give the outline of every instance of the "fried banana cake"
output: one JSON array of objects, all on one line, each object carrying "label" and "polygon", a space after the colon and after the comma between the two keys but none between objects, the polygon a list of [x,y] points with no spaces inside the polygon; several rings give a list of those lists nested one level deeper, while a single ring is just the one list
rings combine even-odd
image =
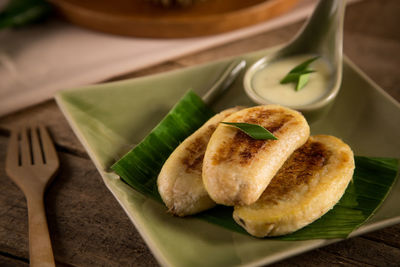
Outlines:
[{"label": "fried banana cake", "polygon": [[210,208],[214,206],[215,202],[211,200],[203,185],[202,178],[202,167],[204,154],[209,140],[211,136],[220,122],[233,113],[241,109],[240,107],[234,107],[221,112],[210,119],[200,128],[180,144],[169,157],[163,166],[157,180],[158,189],[163,201],[171,213],[180,216],[184,216],[194,214]]},{"label": "fried banana cake", "polygon": [[233,216],[234,220],[252,235],[258,237],[286,235],[293,232],[311,223],[326,213],[340,200],[352,178],[353,172],[355,167],[353,153],[349,146],[336,137],[324,135],[311,136],[304,145],[295,151],[279,170],[259,199],[254,203],[250,205],[235,206]]},{"label": "fried banana cake", "polygon": [[309,127],[304,117],[297,111],[277,105],[263,105],[240,110],[227,117],[223,122],[236,122],[256,124],[268,129],[279,140],[257,140],[250,137],[238,129],[221,123],[213,134],[208,144],[203,163],[203,182],[208,193],[216,203],[226,205],[249,205],[258,199],[281,166],[294,151],[306,142],[309,136]]}]

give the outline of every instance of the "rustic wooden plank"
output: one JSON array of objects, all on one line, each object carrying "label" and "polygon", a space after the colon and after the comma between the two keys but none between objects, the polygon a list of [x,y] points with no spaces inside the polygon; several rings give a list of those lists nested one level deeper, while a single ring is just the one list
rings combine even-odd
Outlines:
[{"label": "rustic wooden plank", "polygon": [[28,262],[18,259],[17,259],[3,255],[0,254],[0,266],[5,267],[27,267],[29,266]]},{"label": "rustic wooden plank", "polygon": [[325,266],[357,266],[364,267],[375,266],[373,265],[367,264],[351,259],[327,252],[320,249],[318,249],[313,251],[302,254],[288,259],[271,265],[271,267],[302,266],[312,267]]},{"label": "rustic wooden plank", "polygon": [[[49,188],[46,195],[46,210],[52,242],[56,260],[60,263],[77,266],[119,266],[130,265],[134,263],[138,266],[153,266],[157,265],[156,261],[130,221],[110,192],[106,189],[94,165],[90,160],[59,152],[61,167],[59,174]],[[7,138],[0,136],[0,191],[4,192],[0,196],[0,251],[25,259],[29,258],[28,251],[28,239],[27,212],[25,200],[23,194],[4,173],[4,161]]]},{"label": "rustic wooden plank", "polygon": [[344,257],[350,259],[358,261],[362,263],[377,266],[399,266],[400,258],[400,250],[396,248],[386,245],[382,243],[375,242],[361,237],[357,237],[338,243],[329,246],[321,249],[321,250]]},{"label": "rustic wooden plank", "polygon": [[400,57],[400,40],[395,40],[378,37],[370,36],[363,33],[352,33],[346,34],[346,41],[344,45],[344,49],[349,58],[355,62],[366,74],[393,97],[399,101],[400,101],[400,71],[399,67]]},{"label": "rustic wooden plank", "polygon": [[[361,236],[346,240],[309,252],[285,260],[272,265],[273,267],[294,266],[399,266],[400,258],[400,250],[396,247],[387,244],[387,237],[390,240],[398,238],[400,225],[395,225],[397,226],[390,227]],[[379,236],[381,237],[374,240],[370,240],[370,236]],[[396,234],[393,238],[388,237],[391,234]]]},{"label": "rustic wooden plank", "polygon": [[366,0],[353,4],[346,9],[346,29],[351,32],[365,32],[371,36],[387,38],[396,40],[400,40],[400,32],[398,28],[398,16],[400,13],[400,1],[392,0]]},{"label": "rustic wooden plank", "polygon": [[351,6],[347,9],[346,14],[344,38],[344,52],[364,71],[379,85],[384,89],[398,101],[400,101],[400,72],[398,67],[400,60],[400,32],[398,28],[400,21],[398,14],[400,13],[400,1],[390,0],[370,0],[366,1],[362,1]]},{"label": "rustic wooden plank", "polygon": [[60,146],[72,152],[81,156],[86,155],[86,152],[72,131],[66,120],[54,100],[49,100],[42,103],[19,111],[10,115],[6,116],[0,118],[0,129],[2,129],[1,133],[6,136],[6,132],[15,127],[38,123],[42,123],[48,127],[53,134],[54,141]]},{"label": "rustic wooden plank", "polygon": [[400,224],[398,224],[393,226],[385,228],[381,230],[372,232],[365,235],[363,237],[370,240],[385,244],[400,249]]},{"label": "rustic wooden plank", "polygon": [[9,138],[0,137],[0,192],[3,192],[0,195],[0,251],[14,255],[15,257],[27,259],[29,258],[28,250],[27,235],[28,231],[27,218],[26,202],[23,194],[11,180],[6,175],[4,170],[6,149],[6,143]]}]

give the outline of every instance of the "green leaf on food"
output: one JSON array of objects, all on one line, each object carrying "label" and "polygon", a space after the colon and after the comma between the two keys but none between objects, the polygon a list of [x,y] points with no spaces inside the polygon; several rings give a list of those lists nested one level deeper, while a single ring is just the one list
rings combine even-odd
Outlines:
[{"label": "green leaf on food", "polygon": [[[327,213],[318,220],[294,233],[284,236],[273,238],[281,240],[304,240],[313,239],[344,238],[370,218],[384,201],[396,179],[399,167],[399,160],[391,158],[376,158],[355,156],[355,162],[356,166],[352,181],[349,185],[340,201]],[[197,95],[189,91],[174,107],[160,123],[144,140],[113,165],[112,169],[127,183],[140,192],[149,197],[153,198],[162,203],[157,188],[157,177],[162,165],[176,147],[188,136],[196,130],[215,113],[205,105]],[[237,224],[232,217],[233,207],[219,205],[214,208],[194,216],[194,217],[233,231],[247,235],[246,231]]]},{"label": "green leaf on food", "polygon": [[308,69],[308,66],[313,62],[319,58],[319,56],[316,56],[303,62],[292,69],[280,82],[282,84],[292,83],[296,83],[296,85],[295,90],[298,91],[304,87],[308,82],[311,73],[315,72],[314,70]]},{"label": "green leaf on food", "polygon": [[229,125],[237,128],[252,138],[258,140],[264,140],[271,139],[276,140],[279,138],[277,138],[269,131],[265,128],[259,125],[255,124],[245,123],[225,122],[220,122],[223,124]]},{"label": "green leaf on food", "polygon": [[309,73],[307,74],[303,74],[299,76],[298,81],[296,85],[296,91],[298,91],[304,87],[307,83],[309,79],[310,74]]},{"label": "green leaf on food", "polygon": [[289,73],[297,73],[305,71],[311,63],[318,59],[321,56],[316,56],[312,58],[307,60],[296,66],[291,70],[290,71]]},{"label": "green leaf on food", "polygon": [[305,75],[311,73],[316,72],[313,70],[304,70],[306,71],[302,71],[300,74],[298,73],[290,73],[285,76],[280,82],[282,84],[297,82],[299,78],[299,75]]}]

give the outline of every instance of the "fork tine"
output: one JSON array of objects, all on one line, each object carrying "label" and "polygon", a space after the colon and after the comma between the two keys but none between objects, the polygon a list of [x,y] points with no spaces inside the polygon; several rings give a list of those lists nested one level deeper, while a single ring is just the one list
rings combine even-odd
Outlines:
[{"label": "fork tine", "polygon": [[27,127],[23,127],[21,131],[21,140],[20,144],[21,144],[20,150],[21,154],[21,164],[24,165],[28,165],[32,164],[31,158],[31,154],[30,145],[28,138],[28,129]]},{"label": "fork tine", "polygon": [[44,164],[42,152],[38,135],[38,127],[36,126],[32,126],[31,129],[31,134],[32,152],[33,160],[34,164]]},{"label": "fork tine", "polygon": [[9,141],[6,159],[6,168],[18,166],[19,164],[19,156],[18,137],[18,131],[15,129],[14,128],[11,132],[10,140]]},{"label": "fork tine", "polygon": [[47,163],[50,161],[56,161],[58,164],[58,158],[56,150],[47,130],[43,125],[39,125],[39,131],[42,143],[43,150],[46,163]]}]

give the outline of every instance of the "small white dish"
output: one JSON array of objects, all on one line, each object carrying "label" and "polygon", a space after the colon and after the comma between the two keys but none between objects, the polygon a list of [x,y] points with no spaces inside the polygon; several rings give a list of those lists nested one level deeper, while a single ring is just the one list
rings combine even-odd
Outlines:
[{"label": "small white dish", "polygon": [[257,104],[283,104],[277,101],[272,102],[256,93],[253,87],[252,81],[256,73],[266,67],[271,63],[286,58],[300,55],[309,54],[319,56],[329,63],[332,69],[328,84],[327,92],[316,101],[312,101],[306,104],[294,106],[284,105],[302,112],[309,120],[324,112],[329,105],[334,100],[338,93],[341,85],[342,75],[342,53],[345,1],[337,0],[320,0],[312,15],[293,39],[274,53],[263,57],[250,66],[246,73],[243,81],[245,90],[248,96]]},{"label": "small white dish", "polygon": [[[264,57],[253,64],[246,72],[243,79],[243,85],[246,93],[252,101],[259,105],[272,104],[280,104],[299,111],[303,113],[308,119],[314,115],[318,115],[322,113],[328,108],[335,98],[339,92],[340,86],[337,86],[331,90],[328,90],[314,101],[311,101],[308,103],[300,105],[288,105],[281,102],[276,101],[272,101],[260,95],[257,91],[254,85],[254,78],[257,73],[268,67],[270,63],[275,61],[267,57]],[[301,90],[307,90],[307,85],[306,87]]]}]

